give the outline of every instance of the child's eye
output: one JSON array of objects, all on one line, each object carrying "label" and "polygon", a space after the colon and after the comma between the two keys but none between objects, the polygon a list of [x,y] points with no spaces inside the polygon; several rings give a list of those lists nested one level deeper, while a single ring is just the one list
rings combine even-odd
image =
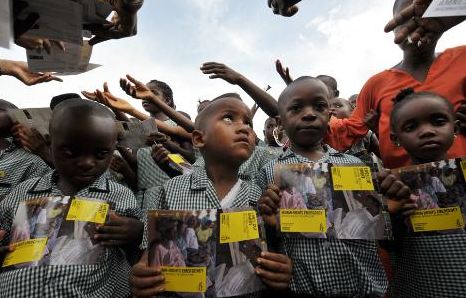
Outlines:
[{"label": "child's eye", "polygon": [[447,123],[448,120],[444,117],[436,117],[432,119],[432,124],[436,126],[441,126]]},{"label": "child's eye", "polygon": [[73,157],[74,156],[74,152],[70,149],[64,149],[63,151],[65,156],[69,157]]},{"label": "child's eye", "polygon": [[317,103],[315,106],[315,109],[318,111],[323,111],[328,108],[328,104],[327,104],[324,102],[319,102],[321,103]]},{"label": "child's eye", "polygon": [[293,112],[298,112],[301,108],[301,106],[296,104],[294,105],[293,105],[288,109]]},{"label": "child's eye", "polygon": [[226,116],[224,116],[222,120],[228,123],[232,123],[233,121],[233,117],[228,115]]},{"label": "child's eye", "polygon": [[404,125],[402,128],[403,131],[406,132],[411,132],[415,130],[416,129],[416,125],[414,123],[411,123]]},{"label": "child's eye", "polygon": [[99,159],[105,159],[108,155],[109,153],[110,155],[110,151],[102,150],[104,151],[101,151],[97,152],[96,157]]}]

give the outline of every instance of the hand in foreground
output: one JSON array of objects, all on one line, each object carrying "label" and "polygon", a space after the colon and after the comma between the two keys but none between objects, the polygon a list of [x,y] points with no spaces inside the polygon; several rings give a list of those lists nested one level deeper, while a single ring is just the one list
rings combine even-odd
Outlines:
[{"label": "hand in foreground", "polygon": [[278,212],[280,204],[280,197],[279,195],[280,191],[278,187],[274,184],[269,184],[266,190],[258,201],[258,205],[259,211],[263,219],[265,224],[272,227],[277,227],[277,220]]},{"label": "hand in foreground", "polygon": [[292,277],[292,262],[290,258],[282,254],[278,254],[270,252],[262,252],[260,257],[257,260],[259,265],[256,269],[256,273],[269,288],[276,290],[286,290],[288,287]]},{"label": "hand in foreground", "polygon": [[12,76],[16,78],[22,82],[26,85],[30,86],[46,82],[55,81],[63,82],[62,79],[52,75],[51,73],[31,72],[28,68],[27,63],[20,61],[0,60],[0,66],[1,74]]},{"label": "hand in foreground", "polygon": [[130,276],[130,280],[131,290],[132,294],[136,297],[152,297],[163,292],[164,292],[164,276],[162,275],[160,267],[149,267],[148,262],[148,254],[149,253],[145,252],[139,262],[133,266]]},{"label": "hand in foreground", "polygon": [[94,237],[95,240],[100,241],[101,244],[105,246],[116,246],[137,245],[141,242],[143,230],[143,223],[136,219],[128,217],[120,216],[112,212],[110,214],[108,222],[103,225],[97,227],[97,232]]}]

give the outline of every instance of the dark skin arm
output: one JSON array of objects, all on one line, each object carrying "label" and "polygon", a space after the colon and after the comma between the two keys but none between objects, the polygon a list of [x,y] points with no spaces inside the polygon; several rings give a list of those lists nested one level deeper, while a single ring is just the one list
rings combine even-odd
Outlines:
[{"label": "dark skin arm", "polygon": [[12,127],[12,133],[15,138],[21,145],[24,149],[40,157],[45,163],[52,168],[54,168],[51,155],[49,146],[43,136],[34,128],[29,128],[21,124],[17,123]]},{"label": "dark skin arm", "polygon": [[133,189],[137,189],[137,176],[129,164],[124,158],[117,156],[113,156],[113,158],[110,165],[110,169],[111,169],[116,172],[120,173],[124,176],[125,180],[129,187]]},{"label": "dark skin arm", "polygon": [[95,92],[91,92],[83,91],[81,92],[83,96],[90,100],[92,100],[98,102],[107,106],[113,111],[115,115],[117,120],[122,121],[129,122],[130,120],[125,113],[115,108],[114,108],[110,105],[108,103],[107,97],[104,95],[110,96],[108,97],[112,96],[111,92],[109,90],[107,82],[105,82],[103,86],[103,92],[99,92],[96,90]]},{"label": "dark skin arm", "polygon": [[465,20],[466,16],[433,18],[421,18],[424,13],[433,0],[414,0],[413,3],[408,6],[393,17],[393,19],[388,22],[384,29],[387,32],[393,31],[396,27],[402,24],[407,24],[407,26],[396,32],[394,42],[398,44],[403,42],[409,36],[414,43],[420,42],[423,43],[427,43],[431,40],[433,35],[444,32],[459,24]]},{"label": "dark skin arm", "polygon": [[188,132],[192,132],[194,129],[194,123],[188,118],[182,114],[178,112],[168,105],[163,99],[160,94],[154,94],[146,85],[139,81],[129,75],[126,76],[127,79],[120,79],[120,86],[126,93],[134,98],[144,100],[150,101],[159,108],[162,112]]},{"label": "dark skin arm", "polygon": [[268,116],[272,117],[276,117],[278,114],[278,105],[276,100],[269,94],[264,90],[259,87],[243,75],[223,64],[215,62],[208,62],[201,65],[201,70],[204,74],[208,74],[210,79],[215,79],[219,78],[224,80],[230,84],[237,85],[245,91],[257,104]]}]

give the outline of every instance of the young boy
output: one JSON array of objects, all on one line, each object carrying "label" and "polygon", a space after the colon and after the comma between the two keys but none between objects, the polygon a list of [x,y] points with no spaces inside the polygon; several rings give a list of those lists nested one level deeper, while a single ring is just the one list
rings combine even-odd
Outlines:
[{"label": "young boy", "polygon": [[56,170],[44,176],[27,180],[16,187],[0,204],[0,230],[7,232],[0,245],[0,247],[9,244],[12,224],[18,205],[21,201],[44,197],[65,195],[104,200],[110,203],[112,209],[116,214],[111,213],[109,222],[97,228],[95,239],[105,246],[105,254],[97,265],[60,265],[24,268],[0,273],[0,287],[4,297],[127,297],[129,293],[128,277],[130,266],[125,257],[124,250],[129,254],[134,253],[142,238],[143,225],[138,219],[141,215],[134,196],[130,190],[105,178],[104,173],[108,169],[117,141],[117,132],[113,114],[102,105],[89,101],[71,99],[60,104],[54,109],[50,123],[51,153]]},{"label": "young boy", "polygon": [[7,113],[7,109],[17,109],[17,107],[9,102],[4,100],[0,100],[0,201],[18,184],[30,178],[42,176],[51,171],[51,170],[41,158],[22,149],[17,147],[13,141],[11,131],[13,124]]},{"label": "young boy", "polygon": [[[377,247],[375,241],[353,240],[334,240],[284,237],[283,242],[285,252],[293,261],[293,278],[291,284],[291,290],[295,295],[326,297],[378,297],[383,296],[387,288],[387,282],[383,267],[377,253]],[[276,214],[280,201],[278,194],[278,187],[274,184],[274,164],[283,164],[317,162],[346,163],[362,164],[358,158],[338,152],[321,142],[327,132],[329,119],[329,94],[328,89],[320,80],[310,77],[301,77],[291,83],[281,94],[278,102],[278,106],[281,123],[291,141],[291,148],[276,160],[269,163],[260,171],[257,182],[265,192],[258,203],[265,222],[270,227],[267,231],[275,231],[276,227]]]},{"label": "young boy", "polygon": [[[242,163],[239,169],[239,177],[244,180],[250,180],[254,179],[257,175],[260,169],[264,166],[270,161],[281,154],[271,150],[267,147],[259,146],[255,146],[252,153],[247,160]],[[195,167],[199,167],[201,168],[205,166],[204,156],[200,156],[193,165]],[[236,93],[228,93],[221,96],[226,96],[238,99],[240,101],[242,101],[241,97]],[[253,131],[250,135],[251,140],[255,145],[257,137]],[[214,101],[222,97],[211,100]]]},{"label": "young boy", "polygon": [[[157,194],[153,193],[150,199],[151,204],[150,209],[186,210],[234,208],[254,205],[259,197],[261,192],[259,188],[248,181],[241,180],[238,176],[240,166],[251,156],[254,146],[251,111],[239,98],[226,95],[213,100],[197,117],[193,134],[193,143],[200,151],[205,161],[205,166],[195,168],[193,173],[176,177],[167,182]],[[255,269],[257,274],[270,288],[282,290],[287,288],[289,279],[291,275],[291,262],[286,256],[278,254],[266,252],[258,260],[260,266]],[[163,292],[163,277],[158,269],[147,267],[147,252],[134,268],[131,277],[133,288],[133,294],[139,297],[152,296]]]},{"label": "young boy", "polygon": [[264,132],[264,146],[268,148],[269,152],[277,156],[277,157],[281,154],[283,153],[283,147],[279,146],[276,141],[274,135],[274,130],[278,127],[277,120],[277,119],[273,117],[269,117],[265,122],[264,127],[263,134]]}]

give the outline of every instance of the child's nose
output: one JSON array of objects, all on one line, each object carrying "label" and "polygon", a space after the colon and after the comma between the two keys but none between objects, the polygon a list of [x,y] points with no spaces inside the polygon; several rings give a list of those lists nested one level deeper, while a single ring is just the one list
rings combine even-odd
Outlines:
[{"label": "child's nose", "polygon": [[93,158],[87,157],[86,158],[82,158],[78,160],[77,165],[80,169],[84,170],[88,170],[92,169],[95,165],[95,162]]}]

